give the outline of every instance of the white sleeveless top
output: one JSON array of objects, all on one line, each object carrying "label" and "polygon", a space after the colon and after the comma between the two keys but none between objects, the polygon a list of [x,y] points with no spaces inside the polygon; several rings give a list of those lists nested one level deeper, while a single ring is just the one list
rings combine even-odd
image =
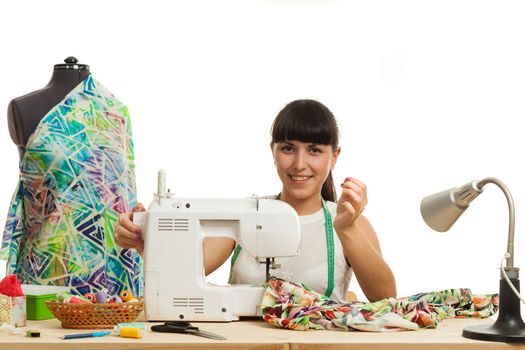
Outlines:
[{"label": "white sleeveless top", "polygon": [[[294,257],[276,258],[276,263],[282,265],[279,269],[271,270],[269,274],[289,281],[303,283],[309,288],[324,295],[328,285],[327,246],[325,230],[325,221],[323,208],[313,214],[299,217],[301,226],[301,236],[300,253]],[[241,250],[231,271],[231,284],[260,284],[266,279],[265,264],[261,264],[254,258],[247,254],[245,250]],[[334,248],[334,288],[330,298],[344,302],[353,270],[347,265],[340,240],[334,230],[333,234]],[[327,207],[334,219],[336,211],[336,202],[326,202]]]}]

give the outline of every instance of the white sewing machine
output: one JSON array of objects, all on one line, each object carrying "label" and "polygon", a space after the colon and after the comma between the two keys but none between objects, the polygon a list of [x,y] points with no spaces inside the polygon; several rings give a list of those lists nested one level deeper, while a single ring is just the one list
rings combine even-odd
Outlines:
[{"label": "white sewing machine", "polygon": [[274,258],[294,256],[299,253],[300,241],[300,226],[298,217],[293,208],[286,203],[278,200],[252,198],[242,199],[192,198],[177,198],[165,191],[165,173],[160,170],[158,189],[157,193],[147,212],[134,214],[134,222],[142,228],[144,243],[145,305],[145,316],[148,321],[165,321],[176,320],[199,321],[227,321],[238,320],[240,316],[257,316],[261,314],[260,306],[264,290],[262,280],[260,285],[213,285],[205,281],[204,271],[203,240],[209,237],[230,237],[239,243],[245,252],[267,265],[266,269],[279,267],[274,262]]}]

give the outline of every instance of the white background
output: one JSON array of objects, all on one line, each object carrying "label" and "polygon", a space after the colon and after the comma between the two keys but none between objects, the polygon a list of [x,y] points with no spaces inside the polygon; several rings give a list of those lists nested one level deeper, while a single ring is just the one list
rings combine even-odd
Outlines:
[{"label": "white background", "polygon": [[[475,292],[498,292],[498,268],[507,240],[507,206],[502,192],[491,184],[448,234],[433,233],[420,218],[419,205],[422,196],[489,176],[498,177],[512,190],[517,210],[516,231],[516,265],[523,267],[525,253],[523,221],[525,204],[523,118],[525,114],[525,1],[290,1],[82,1],[17,1],[0,3],[0,108],[6,113],[9,100],[46,86],[55,65],[71,54],[90,67],[94,76],[128,106],[133,120],[139,199],[148,205],[155,190],[157,169],[166,168],[169,187],[179,196],[211,196],[242,197],[277,193],[281,187],[271,158],[269,129],[275,115],[287,102],[299,98],[317,98],[332,110],[340,122],[342,152],[334,174],[337,184],[347,176],[359,178],[368,184],[369,204],[365,213],[377,230],[384,256],[396,274],[399,296],[445,288],[468,287]],[[18,152],[11,141],[5,119],[0,124],[2,166],[0,186],[0,216],[3,223],[18,177]],[[350,287],[364,299],[355,280]],[[214,277],[218,280],[226,280],[224,270]],[[5,274],[3,261],[0,266],[0,278]]]}]

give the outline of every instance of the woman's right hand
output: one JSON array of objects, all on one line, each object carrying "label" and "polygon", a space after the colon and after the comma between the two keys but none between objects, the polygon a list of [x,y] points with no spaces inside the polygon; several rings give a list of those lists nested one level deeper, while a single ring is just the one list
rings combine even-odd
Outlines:
[{"label": "woman's right hand", "polygon": [[132,212],[123,213],[119,215],[119,221],[115,224],[114,231],[114,237],[116,244],[124,248],[130,249],[135,248],[141,256],[143,253],[143,242],[141,234],[142,234],[141,230],[139,226],[133,223],[133,213],[146,211],[145,207],[141,203],[137,203],[137,204],[132,210]]}]

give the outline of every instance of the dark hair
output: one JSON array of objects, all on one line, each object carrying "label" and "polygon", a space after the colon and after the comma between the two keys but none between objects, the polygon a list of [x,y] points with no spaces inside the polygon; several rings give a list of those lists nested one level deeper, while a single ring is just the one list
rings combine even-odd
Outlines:
[{"label": "dark hair", "polygon": [[[271,131],[272,143],[294,140],[307,143],[315,143],[323,145],[331,145],[335,152],[339,144],[339,130],[333,113],[324,105],[318,101],[306,99],[291,101],[279,112],[272,125]],[[328,176],[322,187],[321,194],[325,200],[336,201],[337,197],[336,191],[332,176],[331,170]]]}]

